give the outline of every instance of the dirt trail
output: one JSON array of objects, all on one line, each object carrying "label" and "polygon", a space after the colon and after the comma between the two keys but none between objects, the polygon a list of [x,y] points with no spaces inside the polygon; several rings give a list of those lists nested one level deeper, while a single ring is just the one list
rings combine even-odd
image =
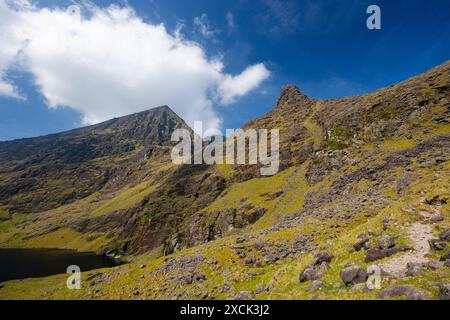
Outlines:
[{"label": "dirt trail", "polygon": [[429,252],[430,246],[429,248],[428,240],[433,238],[432,228],[429,224],[425,224],[418,222],[412,225],[409,230],[408,234],[410,238],[414,245],[413,246],[415,250],[402,255],[396,258],[394,258],[379,265],[382,269],[390,274],[402,276],[407,271],[406,267],[407,263],[424,263],[429,260],[424,256]]}]

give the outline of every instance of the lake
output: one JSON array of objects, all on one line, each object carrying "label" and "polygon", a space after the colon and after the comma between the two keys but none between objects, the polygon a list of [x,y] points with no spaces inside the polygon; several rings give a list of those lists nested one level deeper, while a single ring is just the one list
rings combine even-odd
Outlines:
[{"label": "lake", "polygon": [[66,273],[68,265],[78,265],[82,272],[99,268],[112,267],[122,264],[119,260],[110,257],[97,255],[92,252],[79,252],[75,250],[53,249],[0,249],[0,282],[15,279],[21,279],[26,278],[47,276],[57,274]]}]

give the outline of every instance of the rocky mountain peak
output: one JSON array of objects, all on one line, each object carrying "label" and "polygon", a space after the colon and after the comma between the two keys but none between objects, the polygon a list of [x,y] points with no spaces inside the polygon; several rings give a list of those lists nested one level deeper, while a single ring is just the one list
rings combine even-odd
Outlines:
[{"label": "rocky mountain peak", "polygon": [[281,107],[286,104],[291,103],[295,103],[308,102],[310,99],[302,92],[301,91],[298,86],[292,85],[286,85],[282,87],[280,95],[277,102],[277,107]]}]

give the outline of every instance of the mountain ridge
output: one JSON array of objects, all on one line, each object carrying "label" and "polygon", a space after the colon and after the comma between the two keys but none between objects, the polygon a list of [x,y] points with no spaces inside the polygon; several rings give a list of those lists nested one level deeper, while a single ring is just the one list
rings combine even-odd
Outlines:
[{"label": "mountain ridge", "polygon": [[[43,184],[25,194],[22,189],[6,194],[4,190],[15,183],[15,176],[0,186],[0,208],[4,217],[0,225],[0,247],[45,247],[51,245],[127,256],[132,263],[104,273],[93,272],[92,276],[102,280],[93,285],[86,284],[80,292],[65,292],[60,289],[39,289],[39,295],[52,297],[133,298],[137,289],[139,297],[163,299],[201,298],[198,292],[203,292],[210,298],[254,297],[264,299],[309,299],[315,295],[321,298],[378,298],[378,291],[354,290],[352,281],[343,280],[340,272],[351,266],[366,268],[371,263],[395,264],[403,276],[386,275],[382,287],[405,284],[422,289],[423,296],[437,298],[440,289],[429,285],[430,280],[440,284],[450,277],[445,260],[445,250],[419,248],[428,257],[421,261],[421,272],[413,276],[405,275],[407,265],[399,258],[416,244],[411,238],[411,230],[432,230],[425,235],[439,238],[450,226],[449,162],[450,146],[450,60],[417,76],[368,94],[325,100],[308,98],[295,86],[283,87],[275,108],[265,115],[249,121],[243,128],[280,129],[280,172],[272,177],[261,177],[257,165],[194,165],[176,166],[170,162],[170,145],[146,145],[140,130],[132,130],[131,137],[137,132],[139,148],[124,151],[125,159],[113,156],[99,162],[86,162],[84,170],[101,170],[114,163],[104,183],[65,203],[53,200],[51,209],[39,207],[40,192],[49,192],[57,196],[59,190]],[[21,200],[26,203],[35,201],[36,213],[13,208]],[[24,285],[11,281],[0,293],[5,294]],[[322,290],[310,289],[311,281],[310,276],[321,280]],[[316,265],[317,255],[326,253],[323,270]],[[46,172],[22,172],[25,180],[34,173],[39,177]],[[1,181],[9,177],[10,170],[0,172]],[[123,289],[120,293],[112,288],[111,283]],[[384,243],[388,236],[390,244],[386,250]],[[56,277],[48,281],[56,286]]]}]

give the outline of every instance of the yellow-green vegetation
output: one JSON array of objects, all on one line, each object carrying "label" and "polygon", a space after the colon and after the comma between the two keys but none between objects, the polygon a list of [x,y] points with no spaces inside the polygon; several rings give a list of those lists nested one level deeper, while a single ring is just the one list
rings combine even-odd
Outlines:
[{"label": "yellow-green vegetation", "polygon": [[320,126],[316,123],[309,116],[303,123],[304,127],[308,130],[312,138],[314,146],[315,149],[319,147],[321,145],[323,138],[324,134],[321,126]]},{"label": "yellow-green vegetation", "polygon": [[396,139],[394,140],[384,140],[381,145],[381,146],[384,151],[396,151],[409,149],[415,146],[416,144],[413,140],[407,139]]},{"label": "yellow-green vegetation", "polygon": [[101,206],[93,211],[91,215],[94,216],[99,216],[109,214],[115,211],[128,209],[138,204],[147,196],[157,188],[158,184],[151,182],[145,181],[133,187],[129,188],[118,194]]}]

